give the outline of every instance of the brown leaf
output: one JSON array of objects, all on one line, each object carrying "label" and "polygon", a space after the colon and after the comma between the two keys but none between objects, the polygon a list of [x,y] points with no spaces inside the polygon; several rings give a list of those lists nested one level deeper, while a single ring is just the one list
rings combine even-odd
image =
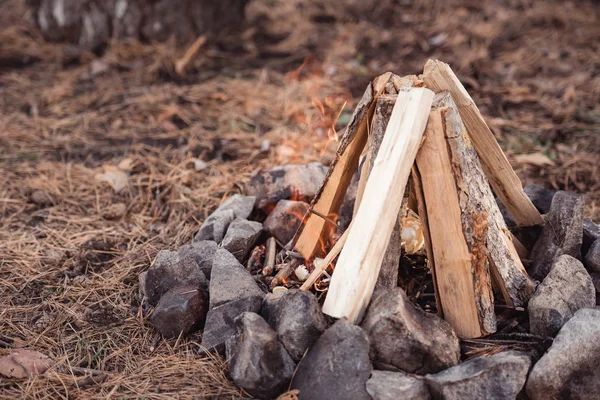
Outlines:
[{"label": "brown leaf", "polygon": [[539,152],[535,153],[529,154],[523,154],[515,156],[514,158],[517,163],[524,164],[529,164],[541,167],[544,166],[553,166],[554,162],[545,155]]},{"label": "brown leaf", "polygon": [[297,389],[293,389],[280,395],[276,400],[297,400],[299,399],[298,394],[301,392]]},{"label": "brown leaf", "polygon": [[128,186],[128,174],[124,171],[115,166],[107,165],[103,167],[104,172],[96,174],[95,178],[100,181],[107,182],[113,189],[117,194]]},{"label": "brown leaf", "polygon": [[16,351],[13,353],[0,359],[0,374],[10,378],[15,378],[20,379],[31,378],[42,374],[55,364],[55,362],[47,356],[39,352],[30,350],[25,350],[21,349]]}]

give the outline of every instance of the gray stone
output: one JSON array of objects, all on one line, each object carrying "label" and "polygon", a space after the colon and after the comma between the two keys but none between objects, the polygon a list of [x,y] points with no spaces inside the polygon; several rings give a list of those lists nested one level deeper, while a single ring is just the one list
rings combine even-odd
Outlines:
[{"label": "gray stone", "polygon": [[293,375],[295,368],[295,363],[279,341],[277,335],[260,315],[246,311],[235,320],[236,334],[229,339],[226,344],[226,357],[229,361],[229,374],[236,385],[242,388],[251,395],[258,398],[271,399],[285,391]]},{"label": "gray stone", "polygon": [[584,259],[584,264],[588,271],[593,272],[600,272],[600,239],[597,239],[591,246],[587,252]]},{"label": "gray stone", "polygon": [[360,327],[353,325],[345,319],[340,319],[333,326],[324,332],[300,363],[291,384],[291,388],[300,390],[298,397],[302,400],[322,399],[333,400],[371,400],[370,396],[366,390],[366,382],[369,378],[372,370],[372,366],[369,359],[369,341],[367,336]]},{"label": "gray stone", "polygon": [[429,400],[431,397],[428,389],[422,379],[411,376],[401,372],[379,371],[373,371],[371,377],[366,384],[367,392],[372,396],[373,400],[396,400],[400,399],[423,400]]},{"label": "gray stone", "polygon": [[402,370],[406,372],[421,374],[436,372],[455,365],[459,363],[460,350],[458,337],[447,322],[435,315],[427,313],[412,304],[400,287],[392,290],[382,292],[371,304],[361,325],[369,337],[371,358],[377,368],[387,370]]},{"label": "gray stone", "polygon": [[328,169],[320,163],[311,163],[306,165],[296,165],[290,164],[276,167],[270,170],[260,170],[251,179],[248,185],[247,190],[248,194],[257,197],[257,207],[262,210],[267,214],[272,210],[279,201],[285,199],[310,202],[320,188]]},{"label": "gray stone", "polygon": [[596,240],[600,239],[600,225],[593,222],[590,218],[586,218],[583,222],[583,237],[582,254],[585,255],[592,244]]},{"label": "gray stone", "polygon": [[596,303],[596,296],[595,289],[590,276],[579,260],[567,255],[562,255],[556,260],[547,276],[539,286],[529,302],[528,307],[531,333],[542,336],[554,336],[560,329],[573,315],[576,311],[582,308],[593,308]]},{"label": "gray stone", "polygon": [[208,300],[206,295],[203,290],[193,286],[180,286],[166,292],[161,298],[151,317],[151,322],[162,336],[166,338],[177,338],[180,334],[185,335],[203,327],[208,310]]},{"label": "gray stone", "polygon": [[481,399],[492,400],[514,400],[525,384],[531,361],[530,356],[514,351],[508,351],[485,357],[480,357],[445,370],[434,375],[426,375],[425,380],[434,398],[449,400],[477,400]]},{"label": "gray stone", "polygon": [[232,254],[241,262],[245,262],[250,251],[262,233],[262,224],[258,222],[241,219],[237,218],[231,223],[222,242],[222,247],[228,250]]},{"label": "gray stone", "polygon": [[231,253],[225,249],[219,249],[214,256],[209,290],[210,296],[210,309],[214,308],[231,301],[256,297],[263,298],[264,294],[251,275],[237,260]]},{"label": "gray stone", "polygon": [[316,298],[313,294],[307,291],[294,290],[290,290],[281,296],[273,299],[265,299],[261,312],[271,326],[277,333],[281,341],[291,356],[295,361],[299,361],[302,357],[307,349],[315,343],[327,326],[327,323]]},{"label": "gray stone", "polygon": [[235,214],[233,210],[229,209],[229,210],[216,211],[207,218],[202,224],[194,239],[196,241],[212,240],[219,244],[221,243],[226,233],[229,226],[235,218]]},{"label": "gray stone", "polygon": [[532,400],[561,399],[588,399],[597,398],[600,393],[600,369],[598,365],[600,357],[600,309],[583,309],[576,312],[574,316],[564,325],[554,340],[552,345],[547,352],[534,366],[529,376],[526,388],[527,393]]},{"label": "gray stone", "polygon": [[252,213],[256,200],[256,196],[245,196],[238,194],[234,194],[222,203],[217,209],[217,211],[233,210],[236,218],[248,219]]},{"label": "gray stone", "polygon": [[204,349],[211,352],[223,352],[225,349],[225,343],[235,332],[235,326],[234,322],[236,318],[245,312],[251,312],[258,313],[261,307],[263,297],[254,296],[252,297],[231,301],[222,305],[209,310],[207,316],[201,344]]},{"label": "gray stone", "polygon": [[347,190],[339,212],[338,221],[339,231],[342,232],[348,228],[353,217],[353,212],[358,190],[359,176],[357,172],[353,177]]},{"label": "gray stone", "polygon": [[144,276],[140,276],[140,292],[145,296],[147,301],[151,306],[155,306],[163,294],[176,287],[188,285],[207,290],[208,284],[206,277],[196,262],[191,257],[182,257],[179,253],[162,249],[157,255],[154,261]]},{"label": "gray stone", "polygon": [[286,200],[280,200],[276,206],[266,219],[263,225],[265,231],[276,238],[280,243],[285,244],[291,241],[299,227],[309,207],[308,203],[298,201]]},{"label": "gray stone", "polygon": [[596,305],[600,305],[600,273],[590,273],[591,278],[596,292]]},{"label": "gray stone", "polygon": [[555,259],[564,254],[579,258],[581,253],[583,225],[583,211],[584,201],[582,196],[574,193],[560,191],[553,197],[551,208],[545,218],[546,222],[539,239],[533,248],[530,257],[532,260],[532,265],[529,272],[532,277],[541,281],[548,273]]},{"label": "gray stone", "polygon": [[213,260],[218,247],[217,242],[206,240],[202,241],[196,242],[182,246],[178,252],[183,257],[191,257],[198,265],[203,272],[206,278],[210,280]]}]

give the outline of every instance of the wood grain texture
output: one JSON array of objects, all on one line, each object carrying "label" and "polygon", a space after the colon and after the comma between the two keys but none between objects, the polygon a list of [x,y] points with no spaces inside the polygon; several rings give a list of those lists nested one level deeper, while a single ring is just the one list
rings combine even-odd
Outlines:
[{"label": "wood grain texture", "polygon": [[373,293],[383,258],[401,206],[406,185],[425,128],[434,93],[425,88],[413,88],[400,91],[387,127],[381,147],[366,185],[364,195],[358,211],[350,229],[348,238],[337,262],[323,308],[324,313],[337,318],[345,317],[355,323],[361,319]]},{"label": "wood grain texture", "polygon": [[422,78],[426,86],[437,93],[444,91],[450,92],[458,108],[459,113],[483,164],[484,171],[493,189],[515,221],[518,226],[526,226],[544,224],[541,216],[522,189],[522,183],[514,171],[469,94],[448,65],[438,60],[429,60],[425,66]]}]

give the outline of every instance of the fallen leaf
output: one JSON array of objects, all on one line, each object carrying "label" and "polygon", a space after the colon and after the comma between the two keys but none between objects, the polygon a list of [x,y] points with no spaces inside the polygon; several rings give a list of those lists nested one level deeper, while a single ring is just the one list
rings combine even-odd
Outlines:
[{"label": "fallen leaf", "polygon": [[125,158],[119,162],[118,167],[120,170],[129,172],[133,170],[133,160],[130,158]]},{"label": "fallen leaf", "polygon": [[95,178],[100,181],[108,183],[113,189],[116,193],[120,192],[128,186],[128,174],[124,171],[114,166],[108,165],[103,167],[104,172],[96,174]]},{"label": "fallen leaf", "polygon": [[554,162],[545,155],[541,153],[537,152],[538,153],[527,154],[523,154],[515,156],[514,158],[517,163],[524,164],[529,164],[542,167],[543,166],[553,166]]},{"label": "fallen leaf", "polygon": [[42,374],[55,364],[55,362],[47,356],[39,352],[30,350],[18,350],[13,353],[0,359],[0,374],[10,378],[15,378],[20,379],[31,378]]},{"label": "fallen leaf", "polygon": [[276,400],[297,400],[299,399],[298,394],[301,392],[297,389],[293,389],[280,395]]}]

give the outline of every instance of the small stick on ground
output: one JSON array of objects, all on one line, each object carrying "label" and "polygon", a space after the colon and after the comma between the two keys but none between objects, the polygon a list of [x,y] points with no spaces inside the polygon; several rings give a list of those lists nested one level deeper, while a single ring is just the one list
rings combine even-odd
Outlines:
[{"label": "small stick on ground", "polygon": [[317,264],[315,260],[315,268],[308,277],[307,279],[300,288],[300,290],[309,290],[316,281],[326,270],[329,264],[338,256],[342,249],[347,239],[350,230],[350,226],[342,235],[324,259],[320,260],[321,261]]},{"label": "small stick on ground", "polygon": [[298,259],[294,259],[289,262],[283,265],[279,270],[271,282],[270,285],[271,288],[287,283],[288,278],[294,271],[298,266],[302,264],[301,260]]},{"label": "small stick on ground", "polygon": [[272,275],[274,268],[276,256],[276,242],[274,237],[268,237],[266,244],[267,249],[266,250],[266,259],[265,266],[262,270],[263,276],[268,276]]},{"label": "small stick on ground", "polygon": [[191,46],[187,49],[182,58],[176,61],[175,65],[175,69],[176,73],[180,76],[184,76],[188,67],[191,63],[197,56],[200,50],[206,41],[206,36],[202,35],[197,38]]}]

